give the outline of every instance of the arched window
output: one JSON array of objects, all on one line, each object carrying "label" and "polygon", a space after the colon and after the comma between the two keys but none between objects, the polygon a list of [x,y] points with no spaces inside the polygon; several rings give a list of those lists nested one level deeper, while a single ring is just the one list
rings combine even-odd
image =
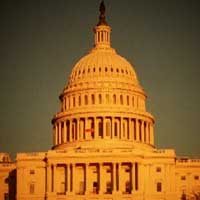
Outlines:
[{"label": "arched window", "polygon": [[132,105],[134,108],[134,97],[132,97]]},{"label": "arched window", "polygon": [[99,94],[99,104],[102,104],[102,96],[103,95]]},{"label": "arched window", "polygon": [[116,104],[116,95],[114,93],[113,98],[113,104]]},{"label": "arched window", "polygon": [[79,106],[81,106],[81,96],[79,96]]},{"label": "arched window", "polygon": [[127,96],[127,105],[129,105],[129,96]]},{"label": "arched window", "polygon": [[88,105],[88,97],[89,96],[85,95],[85,105]]},{"label": "arched window", "polygon": [[75,97],[73,97],[73,107],[77,106],[76,105],[75,102],[76,104],[75,100]]},{"label": "arched window", "polygon": [[91,96],[91,100],[92,104],[95,104],[95,95],[93,93]]}]

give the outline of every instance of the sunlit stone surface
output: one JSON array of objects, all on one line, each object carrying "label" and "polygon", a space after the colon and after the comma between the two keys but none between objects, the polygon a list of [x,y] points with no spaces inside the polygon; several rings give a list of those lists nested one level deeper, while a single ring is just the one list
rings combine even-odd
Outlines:
[{"label": "sunlit stone surface", "polygon": [[126,200],[164,200],[193,199],[200,190],[200,159],[177,158],[174,149],[157,149],[154,145],[154,118],[146,109],[146,95],[138,80],[134,67],[111,47],[111,28],[107,23],[105,17],[105,8],[102,1],[100,8],[100,15],[98,24],[94,28],[94,46],[89,53],[78,61],[73,68],[69,80],[60,96],[61,107],[59,112],[53,117],[53,149],[46,152],[28,153],[18,153],[16,162],[11,162],[9,155],[5,153],[0,154],[0,199],[12,199],[23,200]]}]

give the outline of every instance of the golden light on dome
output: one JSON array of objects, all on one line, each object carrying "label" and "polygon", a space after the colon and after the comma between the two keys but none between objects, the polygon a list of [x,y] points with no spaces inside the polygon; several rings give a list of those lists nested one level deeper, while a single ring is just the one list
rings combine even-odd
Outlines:
[{"label": "golden light on dome", "polygon": [[[146,109],[146,95],[138,80],[134,66],[123,57],[118,54],[111,46],[111,28],[106,21],[104,1],[100,5],[100,12],[99,21],[94,28],[94,45],[90,52],[79,60],[74,66],[68,81],[60,96],[61,108],[54,116],[52,121],[53,129],[53,148],[46,152],[17,153],[16,163],[11,163],[8,153],[0,153],[0,199],[12,199],[23,200],[119,200],[173,200],[189,198],[194,191],[200,192],[200,159],[177,158],[174,149],[157,149],[154,144],[154,118]],[[9,186],[3,180],[8,180]],[[14,185],[15,181],[17,186],[16,191]]]}]

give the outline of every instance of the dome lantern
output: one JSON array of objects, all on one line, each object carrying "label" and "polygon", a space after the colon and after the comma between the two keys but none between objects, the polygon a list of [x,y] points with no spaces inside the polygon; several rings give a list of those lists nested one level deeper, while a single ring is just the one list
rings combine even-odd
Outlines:
[{"label": "dome lantern", "polygon": [[94,27],[95,39],[95,47],[99,47],[101,48],[106,47],[110,47],[110,40],[111,28],[107,23],[105,17],[105,9],[106,11],[105,7],[104,2],[103,0],[100,5],[99,11],[100,11],[99,21],[95,28]]}]

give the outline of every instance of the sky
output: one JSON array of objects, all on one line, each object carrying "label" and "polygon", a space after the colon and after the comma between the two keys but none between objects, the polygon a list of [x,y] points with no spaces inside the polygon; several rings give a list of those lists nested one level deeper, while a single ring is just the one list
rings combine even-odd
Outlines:
[{"label": "sky", "polygon": [[[100,0],[19,0],[17,1],[1,1],[0,6],[0,126],[0,152],[10,152],[14,159],[17,152],[25,152],[46,151],[52,147],[52,129],[51,120],[56,112],[60,111],[60,105],[58,97],[66,84],[73,66],[76,62],[93,47],[93,28],[98,22],[98,11]],[[200,157],[200,76],[200,2],[196,0],[122,0],[105,0],[107,22],[112,28],[112,46],[121,55],[134,65],[140,82],[145,90],[148,97],[147,102],[148,111],[155,117],[155,143],[157,148],[174,148],[178,156],[187,156]]]}]

